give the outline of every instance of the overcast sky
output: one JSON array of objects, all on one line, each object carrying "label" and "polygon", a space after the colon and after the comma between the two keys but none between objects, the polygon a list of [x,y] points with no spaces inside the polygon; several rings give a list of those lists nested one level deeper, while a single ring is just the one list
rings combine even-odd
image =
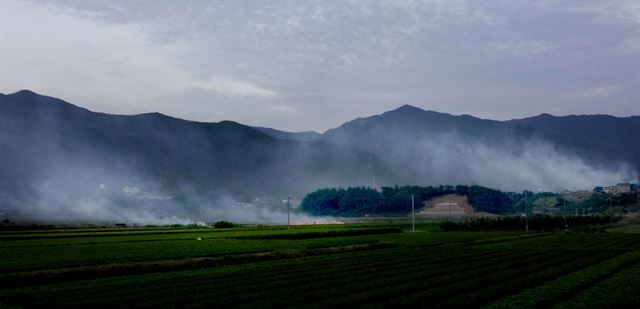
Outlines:
[{"label": "overcast sky", "polygon": [[192,120],[216,122],[227,119],[243,123],[296,131],[309,130],[324,131],[354,118],[376,114],[407,104],[430,110],[495,119],[521,118],[546,112],[557,115],[606,113],[619,116],[640,115],[640,1],[416,1],[297,1],[90,1],[31,2],[0,0],[0,92],[8,94],[24,88],[60,98],[95,111],[130,114],[156,111],[173,116]]}]

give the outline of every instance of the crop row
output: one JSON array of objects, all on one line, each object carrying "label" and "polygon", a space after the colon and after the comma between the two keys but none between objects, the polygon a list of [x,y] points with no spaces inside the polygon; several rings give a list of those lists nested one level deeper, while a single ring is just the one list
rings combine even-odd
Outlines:
[{"label": "crop row", "polygon": [[533,308],[546,307],[575,293],[582,290],[587,287],[592,286],[604,279],[640,261],[640,250],[635,250],[603,262],[548,282],[537,287],[525,290],[518,294],[501,299],[488,306],[488,308]]},{"label": "crop row", "polygon": [[160,272],[181,271],[241,264],[255,263],[265,261],[282,260],[312,256],[334,254],[346,252],[372,251],[395,246],[385,243],[368,243],[353,245],[313,249],[291,250],[245,254],[235,254],[212,258],[201,258],[130,263],[121,263],[50,270],[32,271],[0,275],[0,288],[5,287],[14,288],[20,286],[48,284],[68,281],[94,279],[127,275],[137,275]]},{"label": "crop row", "polygon": [[608,224],[614,220],[617,221],[621,219],[617,217],[613,218],[608,216],[562,216],[534,215],[527,218],[516,216],[492,218],[472,218],[465,221],[456,222],[448,221],[440,223],[440,228],[446,231],[459,231],[463,230],[472,231],[483,231],[496,230],[505,231],[524,230],[525,226],[530,230],[544,231],[565,229],[569,227],[578,229],[591,226]]},{"label": "crop row", "polygon": [[556,263],[538,268],[537,265],[530,265],[520,270],[517,274],[513,272],[502,274],[492,278],[485,278],[484,283],[480,289],[476,289],[469,293],[458,295],[439,304],[436,307],[448,308],[466,306],[475,307],[479,307],[488,303],[494,299],[514,294],[524,289],[539,285],[547,281],[564,275],[593,265],[614,256],[617,253],[608,251],[601,254],[584,256],[566,263]]},{"label": "crop row", "polygon": [[[228,297],[230,302],[239,304],[246,300],[259,299],[273,295],[289,295],[281,300],[291,303],[308,301],[307,299],[318,299],[326,294],[334,297],[346,293],[352,294],[360,290],[369,290],[379,285],[378,280],[384,280],[386,285],[392,283],[398,274],[410,274],[422,276],[426,273],[436,275],[451,274],[452,265],[465,265],[465,269],[475,268],[492,260],[506,259],[507,255],[497,255],[474,259],[470,258],[466,261],[455,256],[435,259],[422,258],[405,261],[402,257],[395,255],[385,257],[384,262],[377,265],[355,261],[351,262],[352,269],[350,270],[333,267],[323,269],[312,276],[285,276],[269,280],[271,287],[268,291],[263,290],[263,280],[248,280],[235,287],[233,295],[219,295]],[[225,282],[227,284],[233,286],[233,283]]]},{"label": "crop row", "polygon": [[640,263],[637,263],[624,270],[617,273],[610,278],[605,280],[594,286],[579,293],[571,298],[551,308],[637,308],[640,301],[640,295],[637,290],[640,286]]},{"label": "crop row", "polygon": [[[394,274],[403,273],[409,269],[413,269],[415,264],[425,267],[431,267],[436,264],[425,258],[426,264],[420,264],[420,259],[425,257],[424,253],[418,253],[408,254],[407,250],[400,249],[394,250],[385,249],[380,256],[373,255],[371,260],[359,259],[362,255],[366,256],[369,252],[345,254],[337,258],[343,262],[336,261],[332,256],[305,259],[292,263],[277,263],[280,265],[273,267],[269,267],[270,263],[257,263],[259,267],[245,267],[250,265],[229,268],[238,271],[225,271],[229,277],[217,276],[220,272],[216,270],[209,272],[186,272],[184,276],[180,276],[182,272],[168,274],[168,276],[142,276],[138,278],[124,278],[134,281],[143,277],[156,278],[152,284],[145,284],[139,285],[134,283],[126,284],[123,279],[105,280],[106,286],[99,283],[100,279],[93,282],[98,285],[91,289],[91,282],[85,282],[81,285],[71,283],[58,287],[41,287],[45,291],[54,289],[56,297],[46,297],[46,299],[58,300],[61,305],[65,301],[75,302],[73,296],[78,293],[77,289],[84,290],[83,294],[85,299],[94,299],[99,300],[114,294],[115,301],[121,298],[128,299],[135,298],[136,295],[149,293],[153,294],[159,291],[165,291],[155,299],[161,300],[165,297],[173,298],[166,291],[182,291],[184,293],[190,293],[205,288],[206,292],[202,292],[205,298],[217,297],[239,293],[238,289],[255,282],[254,288],[263,291],[265,287],[286,282],[293,277],[294,271],[276,282],[272,281],[278,277],[272,276],[282,273],[283,268],[303,270],[307,267],[314,267],[316,261],[326,260],[326,264],[312,272],[301,273],[302,280],[295,284],[302,286],[310,280],[317,282],[326,282],[315,278],[324,274],[343,279],[354,270],[345,267],[364,268],[368,270],[384,269],[401,258],[411,259],[406,263],[404,270],[390,270],[389,277],[394,278]],[[233,281],[228,278],[237,275],[241,276],[244,272],[244,280]],[[122,290],[122,284],[129,285],[131,289]],[[383,262],[376,264],[371,262],[377,260]],[[489,255],[486,261],[494,260]],[[446,258],[446,255],[439,255],[440,258]],[[65,285],[71,289],[64,289]],[[376,278],[377,273],[372,273]],[[254,279],[249,275],[254,274]],[[371,263],[371,267],[365,267]],[[107,283],[112,281],[113,285]],[[332,265],[332,261],[337,263]]]},{"label": "crop row", "polygon": [[[159,248],[165,248],[169,255],[176,256],[207,252],[211,254],[246,252],[262,248],[278,257],[278,250],[303,250],[315,246],[349,245],[363,241],[386,239],[394,248],[375,247],[371,250],[325,254],[290,259],[286,253],[278,260],[185,271],[167,272],[72,282],[0,291],[0,300],[25,306],[75,306],[84,307],[108,303],[125,306],[179,306],[187,302],[210,306],[266,307],[389,306],[397,305],[458,307],[466,305],[481,306],[500,298],[519,293],[524,290],[541,286],[548,282],[563,282],[581,272],[589,274],[600,265],[616,264],[621,270],[635,260],[629,258],[624,265],[616,263],[628,255],[613,257],[638,247],[640,239],[637,235],[564,235],[554,234],[511,239],[489,233],[406,233],[300,240],[254,240],[220,239],[208,241],[182,241],[184,251],[165,244],[178,245],[182,242],[158,242],[151,252],[139,253],[135,257],[159,257]],[[612,286],[629,279],[624,270],[608,279],[601,276],[596,279]],[[586,283],[574,286],[572,293],[588,286],[594,280],[584,279]],[[128,249],[150,249],[138,243],[131,243]]]},{"label": "crop row", "polygon": [[463,232],[459,233],[413,233],[349,236],[327,238],[262,240],[217,238],[213,239],[203,238],[199,241],[194,238],[171,240],[160,239],[159,241],[147,240],[140,242],[128,242],[124,241],[101,243],[77,244],[65,244],[47,245],[48,240],[41,244],[33,241],[30,246],[18,247],[9,247],[0,241],[0,274],[4,273],[96,265],[116,263],[138,262],[173,259],[220,256],[230,254],[250,253],[305,248],[319,248],[371,242],[381,240],[389,241],[403,245],[415,247],[428,247],[496,237],[497,233],[474,233]]},{"label": "crop row", "polygon": [[[298,263],[294,264],[287,261],[281,261],[284,263],[289,263],[288,268],[293,268],[297,264],[296,275],[304,275],[304,272],[323,271],[329,267],[337,268],[341,261],[358,261],[359,263],[378,264],[385,267],[384,256],[388,254],[386,249],[379,249],[381,247],[375,243],[371,249],[378,249],[364,252],[360,251],[359,247],[355,247],[356,252],[350,252],[346,254],[338,253],[339,258],[335,258],[331,255],[327,256],[326,262],[323,257],[317,258],[310,258],[308,262],[303,264]],[[47,282],[57,282],[67,280],[76,280],[88,277],[73,272],[69,274],[61,274],[55,271],[52,276],[44,273],[45,276],[41,279],[31,277],[21,278],[24,283],[36,284],[40,281]],[[400,254],[411,257],[413,260],[407,259],[402,262],[408,263],[416,263],[418,259],[423,259],[429,262],[432,260],[436,261],[440,257],[428,256],[422,257],[416,254],[416,250],[398,250]],[[171,264],[159,268],[153,264],[148,266],[141,265],[140,271],[148,272],[150,267],[158,268],[156,271],[169,271],[173,268],[176,270],[184,270],[186,266],[193,268],[193,265],[188,264],[183,267],[179,264],[175,265]],[[255,279],[255,274],[245,272],[248,278],[234,274],[225,278],[222,272],[220,279],[224,280],[225,284],[240,280]],[[503,253],[487,253],[474,256],[469,254],[460,256],[459,258],[474,259],[492,258]],[[123,272],[130,275],[140,273],[136,269],[124,268],[120,266],[114,269],[116,275]],[[103,273],[110,270],[106,268],[100,267],[94,270],[90,269],[83,270],[90,276],[94,273],[99,274],[102,278],[106,275]],[[4,283],[10,283],[14,286],[19,283],[15,279],[3,278]],[[273,280],[284,273],[280,272],[273,276],[270,275],[268,279]],[[246,268],[255,268],[259,263],[248,264]],[[359,264],[349,263],[344,264],[351,267],[355,267]],[[318,253],[334,251],[331,247]],[[279,263],[271,263],[269,267],[275,267]],[[312,250],[309,254],[316,255],[315,250]],[[236,262],[229,260],[230,263],[236,264]],[[264,259],[271,259],[268,255]],[[287,251],[285,254],[282,258],[286,258]],[[349,271],[347,268],[340,271]],[[206,263],[203,267],[207,267]]]},{"label": "crop row", "polygon": [[[333,256],[311,257],[298,260],[294,262],[286,261],[279,263],[270,263],[266,265],[259,265],[262,271],[254,273],[255,268],[244,269],[240,272],[218,274],[219,284],[224,286],[237,284],[241,286],[246,286],[252,282],[259,282],[264,279],[273,282],[286,281],[295,285],[297,280],[304,281],[311,277],[317,279],[326,276],[335,276],[335,273],[346,273],[353,274],[366,266],[366,271],[373,269],[380,269],[391,270],[403,267],[410,267],[424,263],[436,267],[449,262],[453,263],[466,261],[487,260],[507,255],[501,252],[471,253],[446,257],[446,262],[442,254],[437,255],[415,250],[392,249],[382,252],[376,251],[357,253],[349,253]],[[395,262],[390,265],[389,260],[393,255]],[[268,267],[268,271],[263,270]],[[326,271],[331,268],[331,272]]]},{"label": "crop row", "polygon": [[[308,274],[295,280],[286,276],[281,280],[276,281],[268,274],[275,274],[271,271],[250,280],[240,281],[237,285],[225,280],[216,280],[203,283],[204,287],[200,286],[196,287],[190,282],[176,285],[176,281],[172,281],[171,290],[183,293],[199,288],[205,288],[208,292],[195,294],[190,300],[205,303],[212,300],[212,305],[230,303],[246,306],[259,305],[266,299],[270,300],[272,305],[279,306],[285,304],[303,303],[313,299],[318,299],[314,294],[321,296],[342,294],[349,298],[354,289],[367,292],[394,282],[397,284],[411,278],[396,278],[401,274],[408,274],[417,280],[431,274],[438,275],[445,280],[458,271],[463,276],[469,276],[465,271],[491,266],[500,268],[494,263],[498,263],[503,266],[513,262],[508,260],[515,257],[504,256],[500,259],[489,259],[467,264],[462,267],[455,265],[447,265],[445,260],[439,265],[435,263],[415,264],[407,263],[403,268],[393,268],[389,266],[397,262],[397,255],[390,255],[385,259],[386,264],[371,268],[365,263],[359,263],[360,275],[331,267],[327,267],[315,274]],[[169,302],[175,297],[169,294],[160,296],[158,300],[164,302]],[[557,258],[558,254],[552,255],[539,256],[538,259],[547,260]],[[526,260],[521,260],[515,264],[526,263]],[[253,299],[257,303],[250,303]],[[346,289],[341,287],[350,287]]]},{"label": "crop row", "polygon": [[359,292],[346,294],[341,297],[335,297],[316,304],[318,307],[355,306],[359,304],[377,302],[382,307],[415,303],[424,300],[435,301],[444,299],[467,289],[479,288],[476,281],[480,279],[484,282],[493,275],[506,271],[511,273],[531,264],[535,265],[553,263],[577,257],[573,255],[564,255],[556,253],[544,253],[529,257],[514,255],[504,260],[499,259],[486,261],[485,263],[473,265],[453,265],[448,269],[443,269],[441,273],[433,272],[414,272],[410,270],[391,279],[380,278],[363,287],[371,287],[367,289],[363,289]]},{"label": "crop row", "polygon": [[314,232],[283,233],[263,234],[238,236],[232,237],[236,239],[301,239],[324,238],[351,236],[371,235],[384,234],[400,233],[403,231],[398,228],[373,228],[371,229],[360,229],[342,230]]},{"label": "crop row", "polygon": [[639,246],[640,242],[640,235],[624,234],[590,234],[586,235],[582,234],[550,234],[540,237],[533,237],[502,242],[480,242],[477,246],[484,248],[502,249],[511,250],[515,249],[530,250],[536,250],[541,247],[550,248],[575,249],[622,249]]}]

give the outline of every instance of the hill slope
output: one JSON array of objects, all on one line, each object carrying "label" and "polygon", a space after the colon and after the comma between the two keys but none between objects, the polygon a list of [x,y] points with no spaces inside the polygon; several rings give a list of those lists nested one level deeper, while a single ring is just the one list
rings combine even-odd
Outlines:
[{"label": "hill slope", "polygon": [[[548,190],[573,189],[590,189],[594,184],[636,180],[640,167],[637,129],[640,124],[640,117],[617,118],[609,116],[581,116],[576,124],[575,117],[554,117],[552,126],[536,117],[522,120],[502,121],[485,120],[466,115],[457,116],[429,111],[406,105],[395,110],[371,117],[353,120],[323,134],[321,141],[355,146],[359,149],[378,154],[388,167],[407,176],[402,181],[418,184],[445,183],[477,184],[504,189],[538,188]],[[602,129],[610,131],[602,134]]]},{"label": "hill slope", "polygon": [[[153,213],[163,211],[158,207],[175,208],[178,202],[187,214],[201,203],[218,203],[223,196],[250,201],[255,197],[267,196],[275,198],[290,193],[301,195],[320,186],[346,185],[363,183],[362,176],[377,168],[373,157],[345,146],[278,140],[250,127],[229,121],[214,123],[201,123],[182,120],[156,113],[126,116],[95,113],[60,100],[26,91],[21,91],[14,94],[0,96],[0,210],[23,213],[34,212],[49,215],[58,211],[68,211],[64,204],[74,204],[77,208],[86,207],[89,212],[96,204],[121,205],[125,207],[149,204],[147,210]],[[227,197],[224,203],[232,203]]]},{"label": "hill slope", "polygon": [[636,171],[640,171],[640,116],[635,116],[620,118],[607,115],[590,115],[558,117],[547,114],[523,119],[508,121],[512,124],[526,126],[544,134],[547,140],[562,148],[569,149],[594,162],[601,162],[624,161],[633,166]]},{"label": "hill slope", "polygon": [[380,115],[350,121],[321,135],[314,133],[290,133],[267,128],[254,128],[230,121],[204,123],[182,120],[156,113],[127,116],[96,113],[55,98],[42,96],[29,91],[0,96],[0,212],[38,218],[122,218],[136,208],[136,216],[169,217],[173,216],[210,218],[220,215],[214,210],[222,207],[241,216],[246,210],[235,208],[238,202],[249,203],[262,202],[279,204],[282,196],[291,192],[299,197],[320,187],[359,186],[371,184],[374,177],[377,185],[403,185],[478,184],[505,190],[536,189],[590,189],[597,185],[636,180],[638,168],[637,133],[639,117],[619,118],[604,116],[552,117],[546,115],[511,121],[485,120],[466,115],[456,116],[404,106]]}]

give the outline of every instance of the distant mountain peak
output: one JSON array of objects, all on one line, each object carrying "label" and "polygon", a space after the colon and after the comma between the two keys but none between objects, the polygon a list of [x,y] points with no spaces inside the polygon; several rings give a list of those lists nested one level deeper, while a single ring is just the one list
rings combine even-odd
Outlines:
[{"label": "distant mountain peak", "polygon": [[147,113],[138,114],[135,116],[148,117],[168,117],[168,116],[163,114],[159,112],[151,112]]},{"label": "distant mountain peak", "polygon": [[34,92],[29,90],[23,89],[24,90],[20,90],[13,93],[7,94],[2,94],[10,97],[16,97],[27,98],[42,97],[42,96]]},{"label": "distant mountain peak", "polygon": [[38,94],[30,90],[24,89],[22,90],[20,90],[12,94],[13,95],[38,95]]},{"label": "distant mountain peak", "polygon": [[459,118],[461,116],[457,116],[446,113],[443,113],[431,110],[427,110],[417,107],[410,105],[406,104],[401,106],[396,109],[386,112],[380,115],[364,118],[362,119],[375,119],[379,117],[390,117],[395,118],[399,117],[403,119],[425,120],[429,119],[430,120],[439,119],[439,120]]},{"label": "distant mountain peak", "polygon": [[405,104],[396,109],[396,111],[424,111],[424,110],[414,106],[407,104]]},{"label": "distant mountain peak", "polygon": [[536,117],[545,118],[555,118],[555,116],[551,114],[547,113],[542,113]]}]

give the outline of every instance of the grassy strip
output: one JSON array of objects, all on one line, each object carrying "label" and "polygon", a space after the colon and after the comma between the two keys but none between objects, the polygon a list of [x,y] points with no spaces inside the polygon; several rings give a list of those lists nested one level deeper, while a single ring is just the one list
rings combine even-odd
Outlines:
[{"label": "grassy strip", "polygon": [[528,234],[509,235],[507,236],[497,237],[485,239],[478,239],[465,242],[466,245],[483,245],[499,243],[512,242],[519,242],[523,240],[528,239],[537,238],[543,236],[547,236],[550,234],[544,233],[530,233]]},{"label": "grassy strip", "polygon": [[98,238],[102,237],[119,236],[148,235],[162,235],[192,233],[197,232],[201,233],[222,232],[228,232],[228,230],[216,230],[208,228],[201,229],[183,229],[185,230],[152,229],[148,230],[144,229],[139,230],[137,229],[124,229],[121,231],[102,231],[80,232],[70,232],[66,231],[62,232],[46,232],[31,234],[22,234],[18,233],[14,234],[10,234],[4,233],[0,234],[0,240],[6,241],[15,240],[32,240],[55,239],[62,239],[79,238],[94,237]]},{"label": "grassy strip", "polygon": [[278,239],[302,239],[325,238],[349,236],[375,235],[382,234],[402,233],[402,230],[398,228],[374,228],[370,229],[337,230],[321,232],[312,232],[292,233],[270,234],[239,236],[233,237],[235,239],[269,239],[273,240]]},{"label": "grassy strip", "polygon": [[636,234],[640,233],[640,224],[635,224],[631,225],[628,225],[610,228],[606,230],[609,233],[625,233]]},{"label": "grassy strip", "polygon": [[637,250],[618,256],[588,268],[583,269],[544,284],[535,288],[525,290],[518,294],[501,299],[487,306],[486,308],[534,308],[545,307],[598,282],[640,260],[640,250]]},{"label": "grassy strip", "polygon": [[186,270],[237,264],[241,264],[272,260],[297,258],[307,256],[385,248],[393,246],[389,243],[372,243],[368,244],[360,244],[335,247],[278,251],[247,254],[226,255],[218,257],[204,257],[176,260],[169,260],[148,262],[124,263],[101,265],[94,267],[77,267],[54,270],[34,271],[0,275],[0,287],[7,288],[13,288],[21,286],[48,284],[69,281],[92,279],[128,275],[135,275],[158,272],[162,272]]},{"label": "grassy strip", "polygon": [[213,257],[232,254],[253,253],[294,249],[315,248],[339,246],[361,243],[369,243],[379,241],[387,235],[366,235],[362,236],[295,240],[254,240],[222,239],[205,239],[199,241],[194,238],[190,240],[182,240],[151,242],[123,243],[109,243],[103,244],[59,246],[52,247],[48,246],[23,248],[7,250],[0,248],[0,274],[7,273],[85,266],[95,266],[104,264],[138,262],[203,257]]},{"label": "grassy strip", "polygon": [[[375,225],[336,225],[328,224],[326,225],[316,225],[294,226],[289,227],[285,226],[252,226],[220,229],[203,227],[191,228],[130,228],[99,230],[71,231],[63,230],[8,232],[0,230],[0,240],[35,240],[66,239],[96,237],[122,237],[133,236],[183,234],[188,233],[224,234],[267,233],[281,233],[284,231],[313,231],[338,230],[380,228],[381,224]],[[389,227],[397,227],[397,224],[383,225]]]},{"label": "grassy strip", "polygon": [[637,308],[640,301],[640,293],[637,292],[640,287],[640,263],[637,263],[592,287],[583,291],[572,298],[552,307],[553,308]]}]

